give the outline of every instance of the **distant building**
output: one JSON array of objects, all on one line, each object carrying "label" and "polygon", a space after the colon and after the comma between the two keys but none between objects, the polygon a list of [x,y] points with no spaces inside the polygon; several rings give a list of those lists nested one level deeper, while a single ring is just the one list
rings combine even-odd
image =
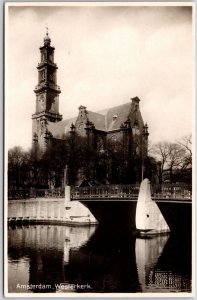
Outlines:
[{"label": "distant building", "polygon": [[163,170],[162,177],[162,183],[172,183],[181,184],[179,183],[186,184],[191,184],[192,182],[192,168],[178,169],[178,168],[176,169],[167,169]]}]

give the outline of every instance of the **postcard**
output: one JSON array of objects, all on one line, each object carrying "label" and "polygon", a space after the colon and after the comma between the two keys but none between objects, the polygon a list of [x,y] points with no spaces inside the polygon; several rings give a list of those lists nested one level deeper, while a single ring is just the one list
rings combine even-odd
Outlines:
[{"label": "postcard", "polygon": [[192,191],[192,160],[194,129],[194,4],[189,2],[6,2],[5,7],[5,102],[5,141],[4,250],[4,292],[7,297],[189,297],[194,296],[194,207]]}]

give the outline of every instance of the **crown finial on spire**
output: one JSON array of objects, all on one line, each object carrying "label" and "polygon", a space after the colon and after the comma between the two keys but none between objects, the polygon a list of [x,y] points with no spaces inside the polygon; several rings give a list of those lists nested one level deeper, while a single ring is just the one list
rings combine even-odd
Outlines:
[{"label": "crown finial on spire", "polygon": [[46,44],[50,45],[51,40],[49,36],[49,35],[48,31],[49,33],[48,25],[47,23],[45,29],[46,27],[46,35],[44,39],[44,43],[46,46]]}]

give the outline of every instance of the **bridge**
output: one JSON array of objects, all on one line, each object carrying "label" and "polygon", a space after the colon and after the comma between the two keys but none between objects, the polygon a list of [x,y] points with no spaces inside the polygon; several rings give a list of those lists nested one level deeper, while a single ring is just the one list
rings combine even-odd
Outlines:
[{"label": "bridge", "polygon": [[[110,226],[120,227],[137,229],[135,221],[137,201],[139,192],[140,185],[121,185],[113,184],[115,185],[92,186],[78,187],[72,186],[70,190],[70,195],[68,200],[72,202],[79,201],[86,207],[87,207],[97,220],[99,224],[104,225],[106,228]],[[181,234],[185,232],[191,232],[192,216],[192,186],[187,184],[172,184],[167,183],[163,184],[151,184],[151,191],[152,199],[155,201],[164,217],[171,231],[179,231]],[[32,189],[29,191],[9,191],[9,199],[14,199],[18,200],[23,199],[34,199],[36,205],[37,202],[36,198],[51,199],[57,202],[58,198],[65,199],[65,193],[64,189],[37,189]],[[48,204],[44,211],[48,214],[49,209]],[[71,202],[68,206],[72,207]],[[56,209],[56,205],[52,210]]]},{"label": "bridge", "polygon": [[[136,229],[135,219],[137,202],[140,185],[110,185],[87,187],[71,187],[71,201],[79,201],[85,205],[91,212],[93,214],[100,224],[103,224],[108,227],[112,226]],[[172,184],[167,183],[163,184],[151,184],[151,192],[152,200],[155,201],[164,217],[171,231],[175,231],[184,234],[184,232],[191,232],[192,216],[192,186],[185,184]]]}]

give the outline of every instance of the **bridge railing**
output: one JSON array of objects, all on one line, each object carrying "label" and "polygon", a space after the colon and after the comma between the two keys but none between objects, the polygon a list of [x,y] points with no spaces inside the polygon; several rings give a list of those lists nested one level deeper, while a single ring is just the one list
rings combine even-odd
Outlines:
[{"label": "bridge railing", "polygon": [[139,193],[139,189],[140,185],[103,185],[105,186],[89,187],[72,187],[71,190],[71,200],[86,199],[99,199],[106,198],[104,199],[123,198],[135,198],[137,197]]},{"label": "bridge railing", "polygon": [[30,198],[30,190],[28,189],[17,190],[15,189],[9,189],[8,192],[8,200],[26,199]]},{"label": "bridge railing", "polygon": [[164,198],[169,199],[167,198],[174,199],[191,199],[192,197],[192,185],[186,184],[174,184],[166,183],[164,184],[155,184],[151,185],[151,194],[154,199],[159,199]]},{"label": "bridge railing", "polygon": [[[114,199],[112,198],[121,199],[137,199],[139,192],[140,184],[132,184],[130,185],[108,185],[89,187],[71,187],[71,200],[88,199]],[[187,184],[170,184],[166,183],[164,184],[151,184],[151,194],[153,199],[162,199],[167,198],[174,199],[192,199],[192,186]],[[9,189],[8,194],[8,200],[15,199],[41,198],[65,198],[65,190],[61,188],[57,188],[55,189],[33,189],[13,190]]]},{"label": "bridge railing", "polygon": [[61,188],[49,189],[36,189],[32,188],[34,189],[22,189],[18,190],[10,189],[8,191],[8,199],[11,200],[23,199],[34,198],[64,198],[65,196],[65,190]]},{"label": "bridge railing", "polygon": [[[107,185],[95,187],[71,187],[71,200],[87,199],[114,199],[112,198],[121,199],[137,199],[138,197],[140,185],[139,184],[135,185]],[[192,186],[185,184],[171,184],[165,183],[167,184],[151,184],[151,195],[153,199],[169,199],[167,198],[174,199],[192,199]]]}]

